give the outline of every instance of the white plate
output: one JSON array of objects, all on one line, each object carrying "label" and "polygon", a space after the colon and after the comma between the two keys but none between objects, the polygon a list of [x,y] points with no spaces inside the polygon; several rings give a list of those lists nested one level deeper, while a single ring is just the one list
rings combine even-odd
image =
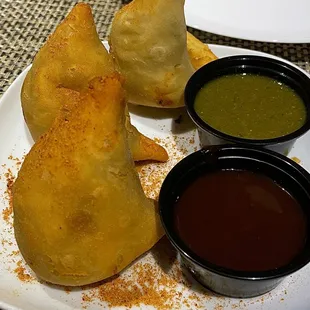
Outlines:
[{"label": "white plate", "polygon": [[[137,261],[120,276],[125,279],[136,274],[133,270],[135,266],[143,266],[147,263],[157,270],[154,281],[168,273],[175,281],[173,286],[158,288],[172,292],[176,299],[172,309],[199,309],[218,310],[222,309],[273,310],[283,310],[287,309],[304,310],[309,309],[310,301],[310,264],[287,279],[277,288],[270,293],[258,298],[242,300],[218,297],[198,286],[193,280],[189,280],[193,285],[191,289],[185,286],[181,282],[183,278],[179,272],[178,264],[171,266],[170,256],[164,253],[171,251],[170,243],[161,243],[160,250],[152,250]],[[90,302],[81,300],[83,296],[98,293],[98,286],[83,290],[78,288],[66,293],[63,288],[38,282],[18,253],[12,252],[18,250],[14,239],[12,226],[3,219],[3,214],[0,215],[0,308],[7,310],[38,310],[109,309],[109,304],[94,297]],[[152,173],[152,177],[160,175],[164,176],[179,159],[188,153],[193,151],[198,144],[196,131],[186,117],[183,109],[164,111],[165,110],[137,107],[131,108],[132,121],[141,131],[151,137],[158,137],[168,148],[171,159],[169,163],[147,166],[148,171]],[[10,168],[13,174],[17,174],[18,166],[12,157],[22,158],[24,154],[28,152],[33,143],[23,119],[20,101],[20,90],[28,68],[19,76],[3,96],[0,102],[0,139],[1,143],[0,154],[0,211],[5,210],[8,206],[7,194],[5,193],[7,184],[5,173]],[[310,171],[310,160],[305,150],[310,150],[310,133],[298,140],[290,156],[296,156],[300,159],[303,166]],[[258,52],[222,46],[210,45],[214,53],[220,57],[239,54],[267,55]],[[28,282],[20,281],[15,270],[19,267],[22,274],[30,274],[32,280]],[[183,119],[180,125],[173,121],[182,113]],[[153,309],[153,307],[142,306],[133,309]],[[181,296],[177,296],[176,291],[181,292]],[[180,302],[183,300],[187,300],[187,304]],[[12,222],[11,215],[8,222]]]},{"label": "white plate", "polygon": [[309,17],[310,7],[310,1],[306,0],[297,0],[293,1],[285,0],[259,0],[186,0],[185,5],[185,13],[187,25],[202,30],[221,35],[238,38],[258,41],[291,43],[310,43],[310,21]]}]

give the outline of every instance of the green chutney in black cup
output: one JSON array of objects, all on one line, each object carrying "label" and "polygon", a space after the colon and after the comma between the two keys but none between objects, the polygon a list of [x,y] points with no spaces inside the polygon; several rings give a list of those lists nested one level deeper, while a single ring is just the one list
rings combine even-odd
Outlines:
[{"label": "green chutney in black cup", "polygon": [[221,58],[202,67],[194,73],[187,83],[184,95],[187,111],[191,118],[198,127],[202,146],[225,144],[229,143],[263,147],[273,150],[279,153],[287,155],[296,140],[310,129],[310,78],[299,69],[283,61],[266,57],[241,55]]},{"label": "green chutney in black cup", "polygon": [[304,125],[306,118],[306,108],[302,99],[293,89],[282,82],[270,77],[257,74],[240,73],[236,74],[225,75],[206,83],[197,94],[195,99],[194,108],[200,118],[214,128],[226,134],[241,138],[250,139],[272,139],[287,135],[295,131]]}]

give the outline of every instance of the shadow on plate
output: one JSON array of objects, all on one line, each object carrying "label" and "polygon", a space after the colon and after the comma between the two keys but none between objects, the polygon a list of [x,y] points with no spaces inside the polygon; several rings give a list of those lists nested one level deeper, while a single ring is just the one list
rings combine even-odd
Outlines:
[{"label": "shadow on plate", "polygon": [[180,134],[188,132],[193,130],[197,128],[188,115],[188,114],[185,108],[182,108],[177,110],[180,110],[178,111],[179,113],[176,118],[174,118],[172,125],[172,134]]},{"label": "shadow on plate", "polygon": [[194,130],[195,126],[188,115],[184,107],[172,109],[157,108],[141,106],[130,104],[128,107],[130,113],[138,118],[148,119],[161,121],[164,120],[168,121],[171,120],[171,125],[167,129],[171,130],[171,133],[176,135],[188,132]]},{"label": "shadow on plate", "polygon": [[129,112],[136,115],[145,118],[149,118],[159,120],[164,119],[177,118],[181,112],[184,108],[169,109],[152,107],[143,106],[139,105],[129,104],[128,105]]},{"label": "shadow on plate", "polygon": [[27,143],[31,146],[34,144],[34,140],[33,139],[26,123],[25,121],[24,123],[24,127],[26,139]]},{"label": "shadow on plate", "polygon": [[183,264],[182,261],[180,264],[180,258],[177,252],[171,244],[165,235],[153,248],[151,251],[153,257],[157,264],[168,277],[182,285],[190,289],[194,292],[203,295],[207,297],[223,297],[211,291],[202,286],[194,279],[190,273]]}]

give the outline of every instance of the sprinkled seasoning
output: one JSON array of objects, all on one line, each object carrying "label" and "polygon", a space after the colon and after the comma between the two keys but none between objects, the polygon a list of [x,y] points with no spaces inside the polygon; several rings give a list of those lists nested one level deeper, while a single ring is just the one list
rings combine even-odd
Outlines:
[{"label": "sprinkled seasoning", "polygon": [[5,191],[6,199],[8,200],[9,204],[9,206],[5,208],[2,212],[2,216],[4,221],[8,224],[12,224],[11,221],[12,220],[11,218],[13,211],[12,194],[12,190],[13,184],[15,180],[15,177],[12,172],[11,169],[8,169],[6,173],[4,175],[6,179],[7,185],[7,190]]},{"label": "sprinkled seasoning", "polygon": [[116,276],[103,282],[98,286],[83,294],[82,299],[84,303],[89,303],[98,300],[103,303],[105,303],[110,307],[122,306],[128,308],[141,305],[152,306],[159,310],[180,309],[183,305],[190,309],[198,309],[203,308],[202,299],[194,292],[185,295],[184,292],[190,283],[183,275],[174,250],[169,243],[165,236],[151,251],[149,255],[162,263],[169,268],[168,274],[162,269],[160,265],[153,263],[151,257],[147,257],[143,262],[138,262],[131,266],[129,270],[120,276]]},{"label": "sprinkled seasoning", "polygon": [[[11,163],[11,165],[2,164],[1,166],[3,170],[2,177],[1,179],[7,184],[1,196],[5,205],[2,211],[2,219],[5,224],[1,233],[1,243],[2,247],[1,250],[0,255],[5,258],[6,263],[9,264],[8,270],[14,274],[21,282],[26,283],[35,283],[36,279],[30,273],[30,269],[23,260],[16,243],[14,238],[13,221],[13,210],[12,193],[12,189],[16,176],[17,172],[20,168],[22,162],[24,158],[20,159],[11,155],[7,158]],[[6,235],[6,238],[2,237]]]},{"label": "sprinkled seasoning", "polygon": [[136,164],[136,168],[138,172],[142,186],[147,197],[157,199],[159,194],[160,188],[164,179],[169,172],[179,161],[192,152],[193,152],[199,149],[195,145],[196,141],[195,138],[196,132],[192,133],[194,134],[184,137],[176,136],[172,136],[168,138],[164,139],[155,138],[154,141],[164,147],[167,151],[169,155],[169,160],[165,163],[160,163],[144,162]]},{"label": "sprinkled seasoning", "polygon": [[31,276],[23,265],[23,264],[22,260],[21,260],[17,262],[17,267],[14,271],[14,272],[17,276],[20,281],[25,282],[31,282],[35,280],[36,279]]}]

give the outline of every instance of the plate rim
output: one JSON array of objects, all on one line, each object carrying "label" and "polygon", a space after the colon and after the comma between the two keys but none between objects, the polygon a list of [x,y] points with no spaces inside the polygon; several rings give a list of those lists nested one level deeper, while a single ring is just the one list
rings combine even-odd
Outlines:
[{"label": "plate rim", "polygon": [[195,29],[211,33],[212,34],[229,37],[230,38],[259,42],[269,43],[288,44],[305,44],[310,43],[310,34],[301,36],[299,34],[297,30],[290,35],[285,34],[275,34],[269,35],[268,33],[260,31],[258,27],[255,32],[256,33],[246,35],[244,29],[239,28],[235,28],[229,27],[232,25],[222,25],[218,23],[213,25],[207,21],[203,16],[196,13],[194,6],[192,3],[193,0],[186,0],[185,5],[185,13],[186,25]]}]

